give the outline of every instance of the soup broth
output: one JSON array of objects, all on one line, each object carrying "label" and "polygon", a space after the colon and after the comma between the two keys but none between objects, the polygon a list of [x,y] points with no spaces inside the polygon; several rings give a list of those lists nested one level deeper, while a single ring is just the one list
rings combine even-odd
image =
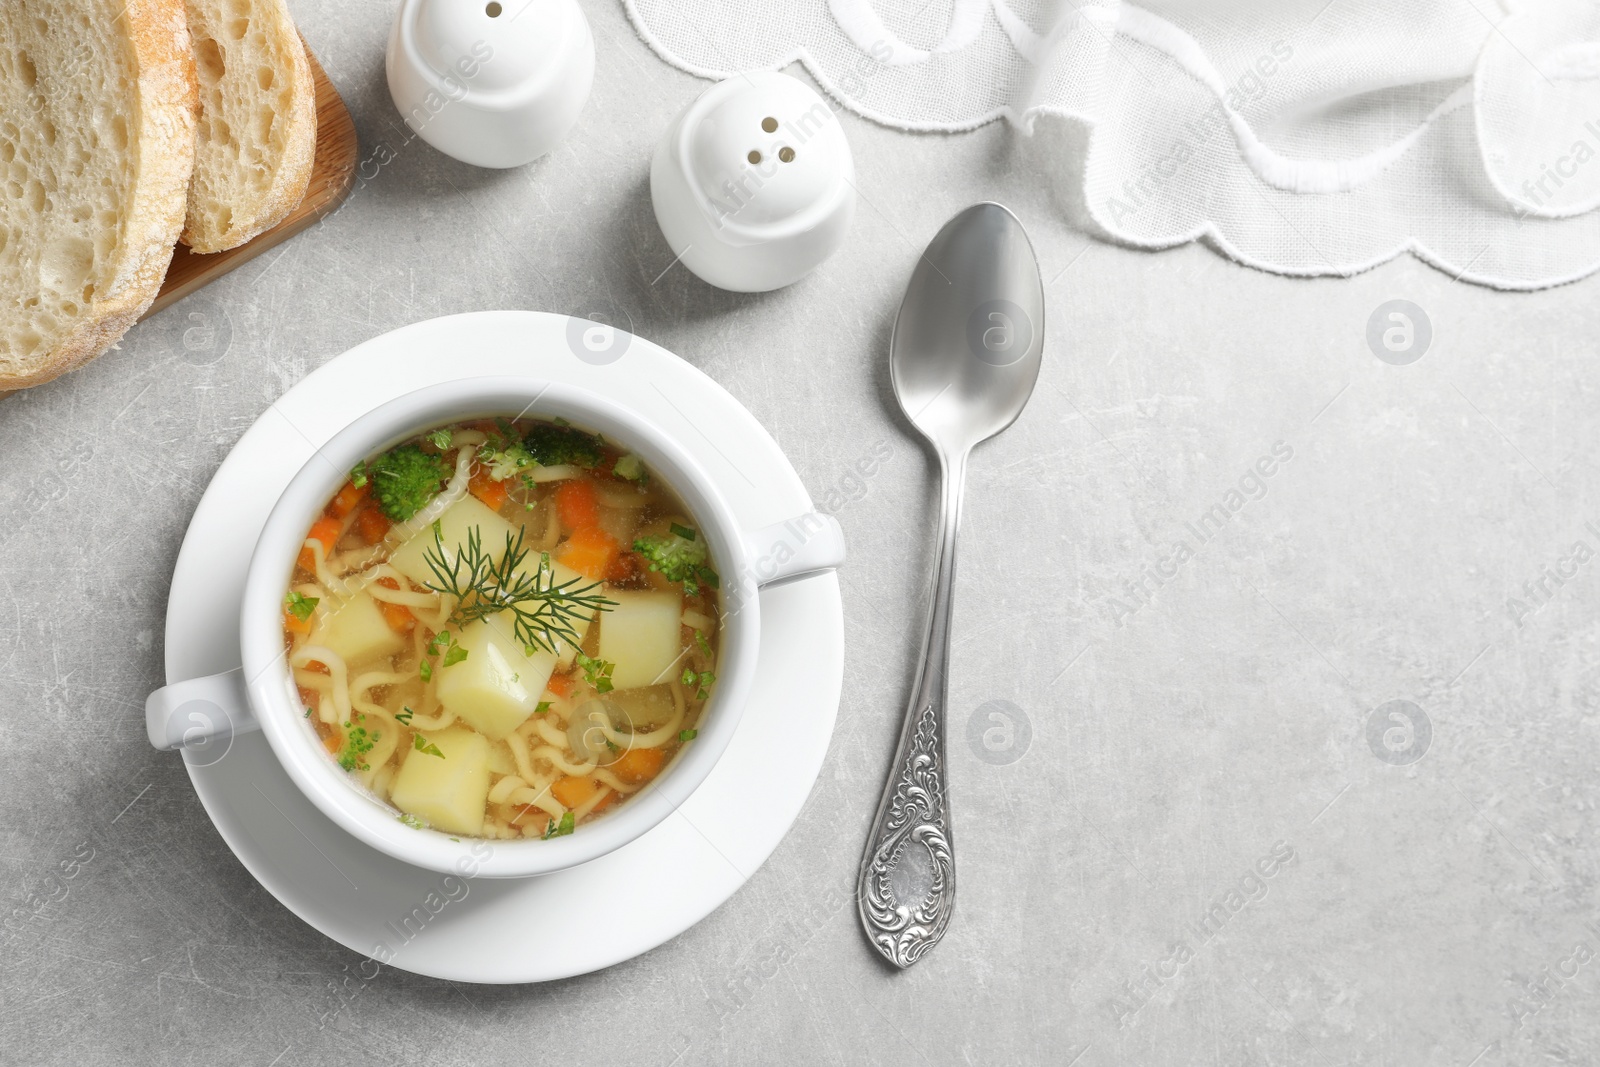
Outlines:
[{"label": "soup broth", "polygon": [[719,577],[699,527],[677,495],[636,456],[564,422],[521,419],[482,421],[433,429],[357,466],[310,528],[284,599],[284,646],[307,715],[332,759],[362,786],[392,805],[403,823],[455,835],[504,839],[560,836],[621,805],[661,773],[696,735],[696,726],[714,685],[720,623]]}]

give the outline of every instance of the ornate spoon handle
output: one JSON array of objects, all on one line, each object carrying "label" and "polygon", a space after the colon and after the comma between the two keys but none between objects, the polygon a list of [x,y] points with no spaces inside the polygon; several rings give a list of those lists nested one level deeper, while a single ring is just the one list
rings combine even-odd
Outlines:
[{"label": "ornate spoon handle", "polygon": [[860,918],[871,942],[888,961],[901,968],[909,967],[941,939],[952,917],[955,897],[954,855],[946,776],[945,719],[955,553],[965,475],[966,454],[951,459],[941,451],[941,513],[928,626],[914,686],[890,774],[869,835],[858,878],[857,895]]}]

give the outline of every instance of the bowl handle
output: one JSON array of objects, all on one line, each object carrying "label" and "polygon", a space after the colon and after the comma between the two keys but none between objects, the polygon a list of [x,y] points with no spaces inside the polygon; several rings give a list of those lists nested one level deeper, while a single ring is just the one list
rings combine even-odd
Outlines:
[{"label": "bowl handle", "polygon": [[835,569],[844,563],[846,552],[842,528],[835,518],[815,512],[809,512],[783,522],[774,524],[745,536],[751,569],[750,577],[757,587],[767,587]]},{"label": "bowl handle", "polygon": [[160,751],[195,746],[215,739],[220,740],[259,729],[260,725],[250,707],[242,667],[219,674],[175,683],[150,693],[145,705],[147,732],[151,744]]}]

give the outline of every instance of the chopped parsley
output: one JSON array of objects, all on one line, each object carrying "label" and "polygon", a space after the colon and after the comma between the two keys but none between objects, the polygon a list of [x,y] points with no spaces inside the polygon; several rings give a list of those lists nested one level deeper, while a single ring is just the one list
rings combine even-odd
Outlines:
[{"label": "chopped parsley", "polygon": [[694,634],[695,640],[699,649],[708,660],[714,656],[713,651],[703,631],[695,629]]},{"label": "chopped parsley", "polygon": [[575,661],[583,672],[586,682],[601,694],[613,691],[612,675],[615,664],[589,656],[581,651],[576,651]]},{"label": "chopped parsley", "polygon": [[413,709],[408,706],[404,706],[402,711],[395,715],[396,721],[404,725],[410,725],[414,714]]},{"label": "chopped parsley", "polygon": [[309,719],[313,712],[313,708],[306,706],[304,710],[304,718]]},{"label": "chopped parsley", "polygon": [[566,836],[573,833],[575,826],[575,816],[573,812],[567,811],[561,816],[559,823],[554,819],[550,819],[541,839],[547,840],[557,837]]},{"label": "chopped parsley", "polygon": [[699,732],[695,729],[691,728],[680,731],[678,738],[680,742],[687,742],[696,738]]},{"label": "chopped parsley", "polygon": [[424,660],[420,663],[419,670],[419,676],[424,683],[431,681],[433,672],[432,664]]},{"label": "chopped parsley", "polygon": [[710,688],[716,679],[714,673],[710,671],[695,672],[690,668],[685,667],[679,682],[685,686],[697,688],[696,699],[704,700],[708,697]]},{"label": "chopped parsley", "polygon": [[707,565],[707,549],[705,543],[698,540],[695,530],[673,523],[667,536],[644,536],[636,539],[633,548],[647,561],[649,570],[661,573],[668,581],[681,583],[686,594],[692,596],[698,594],[701,583],[714,589],[719,587],[720,579],[716,572]]},{"label": "chopped parsley", "polygon": [[306,596],[296,591],[290,591],[287,595],[284,602],[286,611],[302,623],[309,619],[319,602],[320,598]]},{"label": "chopped parsley", "polygon": [[429,742],[419,733],[414,735],[413,742],[413,748],[417,751],[443,759],[445,757],[443,752],[434,744]]},{"label": "chopped parsley", "polygon": [[544,715],[549,711],[552,705],[551,701],[541,701],[535,706],[534,715]]},{"label": "chopped parsley", "polygon": [[356,726],[352,727],[351,723],[345,722],[346,740],[338,759],[339,766],[346,771],[360,770],[365,771],[371,769],[363,757],[373,749],[375,741],[365,727]]},{"label": "chopped parsley", "polygon": [[[468,659],[468,651],[460,645],[449,631],[439,631],[427,644],[426,651],[429,656],[436,656],[443,652],[442,666],[448,667]],[[425,682],[431,677],[431,669],[422,676]]]},{"label": "chopped parsley", "polygon": [[398,821],[404,825],[415,830],[421,830],[427,828],[428,825],[425,820],[414,814],[408,813],[403,813],[398,816]]},{"label": "chopped parsley", "polygon": [[453,431],[448,428],[439,428],[427,434],[426,439],[437,448],[442,451],[448,449],[453,437]]}]

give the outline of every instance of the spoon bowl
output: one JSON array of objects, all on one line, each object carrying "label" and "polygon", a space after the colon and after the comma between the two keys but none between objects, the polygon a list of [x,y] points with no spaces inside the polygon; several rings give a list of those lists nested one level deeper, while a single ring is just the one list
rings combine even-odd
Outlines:
[{"label": "spoon bowl", "polygon": [[1009,427],[1021,413],[1031,395],[1042,363],[1044,312],[1043,287],[1034,251],[1019,220],[1005,206],[984,202],[961,211],[943,227],[917,262],[891,336],[891,374],[895,393],[908,419],[935,444],[961,452]]}]

